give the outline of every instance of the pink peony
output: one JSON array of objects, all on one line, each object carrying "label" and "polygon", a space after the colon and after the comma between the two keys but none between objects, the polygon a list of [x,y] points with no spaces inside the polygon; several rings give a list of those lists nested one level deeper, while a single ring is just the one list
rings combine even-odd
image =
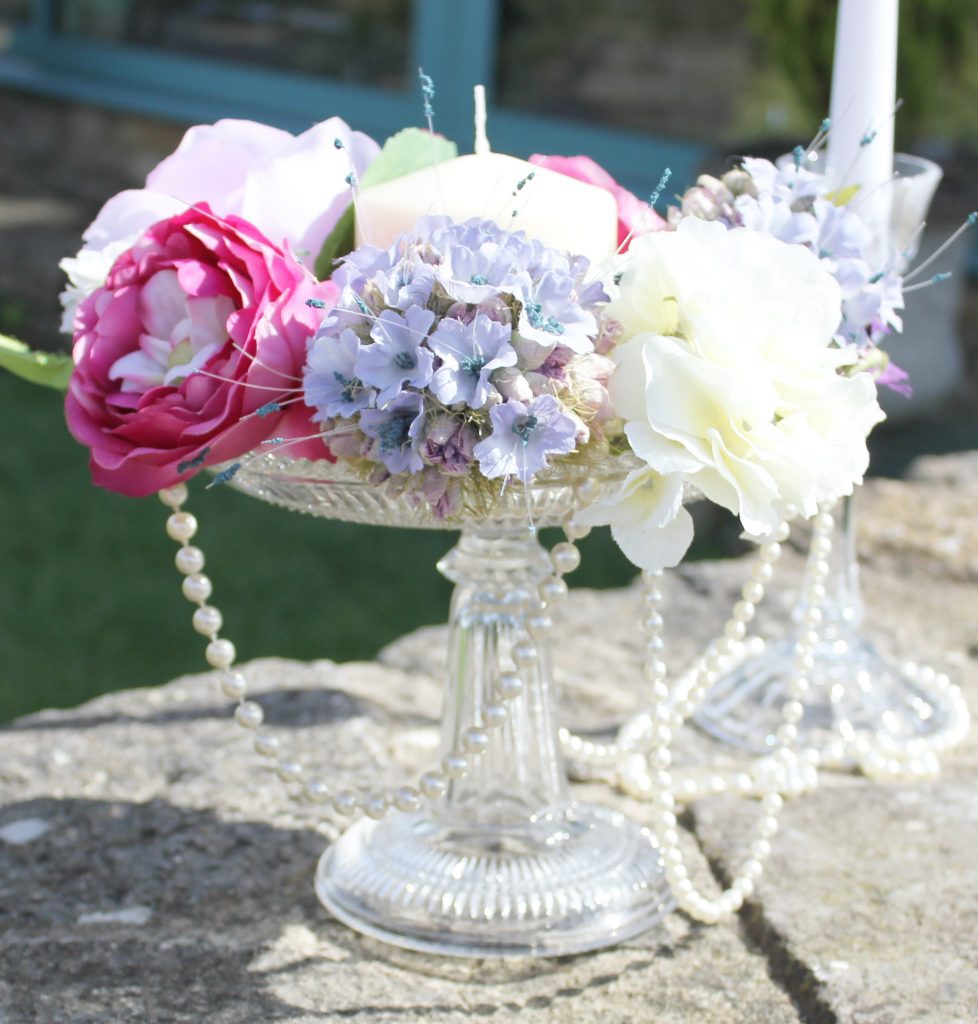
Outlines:
[{"label": "pink peony", "polygon": [[259,123],[241,120],[225,120],[189,128],[176,151],[149,173],[144,188],[124,191],[109,199],[84,234],[84,246],[76,256],[61,262],[70,282],[61,300],[66,310],[61,327],[70,333],[77,303],[101,283],[117,255],[156,221],[182,213],[193,204],[206,203],[218,215],[243,217],[279,248],[289,247],[311,269],[323,242],[350,201],[350,188],[346,180],[352,168],[360,177],[380,150],[376,143],[335,116],[314,126],[299,136]]},{"label": "pink peony", "polygon": [[535,154],[529,157],[530,162],[581,181],[600,187],[612,193],[618,205],[619,230],[618,241],[620,246],[628,240],[622,251],[628,250],[631,239],[650,232],[661,230],[666,227],[666,221],[635,195],[617,183],[608,172],[588,157],[583,155],[568,157]]},{"label": "pink peony", "polygon": [[[95,484],[132,496],[144,496],[190,476],[200,468],[236,458],[272,436],[303,437],[317,433],[305,406],[297,401],[307,344],[322,319],[322,312],[307,305],[307,298],[333,304],[337,286],[319,283],[290,253],[272,244],[249,223],[237,217],[219,218],[202,204],[150,227],[112,266],[105,284],[81,302],[75,321],[74,368],[66,399],[66,417],[72,436],[90,449],[90,469]],[[316,439],[288,446],[292,455],[331,457],[322,442]]]}]

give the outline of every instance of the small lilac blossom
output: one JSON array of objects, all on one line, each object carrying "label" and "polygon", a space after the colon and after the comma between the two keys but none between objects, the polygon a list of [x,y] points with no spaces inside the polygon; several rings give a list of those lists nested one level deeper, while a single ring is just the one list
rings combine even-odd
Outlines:
[{"label": "small lilac blossom", "polygon": [[360,415],[359,426],[363,433],[373,440],[364,455],[372,461],[382,463],[391,474],[415,473],[421,470],[424,464],[418,450],[420,434],[424,425],[423,396],[417,393],[405,392],[398,395],[382,409],[366,409]]},{"label": "small lilac blossom", "polygon": [[575,297],[574,278],[555,272],[549,272],[539,279],[532,279],[525,274],[516,293],[522,304],[518,325],[520,335],[540,345],[552,345],[558,343],[580,354],[593,351],[592,338],[598,329],[594,315],[583,308]]},{"label": "small lilac blossom", "polygon": [[404,310],[412,306],[426,306],[436,281],[433,269],[417,256],[403,258],[388,270],[379,271],[364,288],[364,293],[368,301],[399,310]]},{"label": "small lilac blossom", "polygon": [[317,410],[312,419],[318,422],[338,416],[348,418],[370,405],[377,394],[374,390],[366,387],[357,375],[355,367],[361,348],[360,339],[352,329],[344,329],[337,337],[319,332],[311,343],[304,371],[303,382],[305,404]]},{"label": "small lilac blossom", "polygon": [[428,420],[420,448],[420,454],[426,464],[437,467],[444,473],[451,475],[464,475],[470,470],[478,437],[475,428],[460,417],[445,413],[441,413],[433,416]]},{"label": "small lilac blossom", "polygon": [[818,256],[823,259],[837,260],[847,258],[862,258],[872,244],[872,233],[857,213],[847,206],[837,206],[829,201],[819,200],[813,206],[813,215],[818,221],[819,231],[816,243]]},{"label": "small lilac blossom", "polygon": [[384,406],[397,395],[405,384],[418,388],[424,387],[431,380],[433,368],[433,354],[422,345],[434,319],[434,313],[424,308],[410,307],[403,315],[393,310],[384,310],[371,327],[370,334],[373,344],[362,347],[355,367],[357,375],[364,383],[379,388],[378,405]]},{"label": "small lilac blossom", "polygon": [[493,406],[490,411],[492,434],[475,446],[474,453],[483,475],[490,479],[502,476],[516,476],[526,485],[537,472],[547,467],[547,456],[571,453],[576,448],[577,422],[564,411],[560,402],[551,395],[543,395],[526,404],[512,401]]},{"label": "small lilac blossom", "polygon": [[795,212],[788,203],[778,200],[770,194],[763,193],[756,198],[749,196],[741,196],[736,200],[735,208],[742,225],[749,230],[765,233],[789,244],[803,244],[810,247],[814,245],[818,236],[819,226],[814,216],[808,211]]},{"label": "small lilac blossom", "polygon": [[440,401],[447,405],[462,403],[473,409],[481,409],[488,403],[492,387],[489,377],[498,368],[513,366],[517,361],[517,355],[510,342],[512,335],[510,327],[493,321],[483,314],[479,314],[468,325],[452,319],[442,320],[427,342],[435,354],[441,358],[442,365],[431,378],[431,390]]}]

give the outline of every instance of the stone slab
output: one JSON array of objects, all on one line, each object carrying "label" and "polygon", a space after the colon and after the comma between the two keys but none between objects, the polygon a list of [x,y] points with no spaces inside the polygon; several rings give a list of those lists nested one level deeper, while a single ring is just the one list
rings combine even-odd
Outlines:
[{"label": "stone slab", "polygon": [[[639,941],[595,954],[549,961],[471,962],[401,953],[360,937],[330,919],[311,890],[314,865],[335,831],[286,799],[281,785],[251,752],[245,736],[231,725],[213,674],[200,674],[159,687],[107,695],[71,711],[48,711],[16,721],[0,735],[0,1023],[127,1021],[165,1022],[342,1021],[559,1021],[883,1024],[908,1021],[953,1024],[978,1019],[978,860],[978,739],[950,755],[942,778],[926,785],[875,784],[847,775],[827,776],[818,793],[789,805],[768,873],[736,922],[710,930],[676,915]],[[436,746],[443,631],[413,633],[384,652],[383,663],[338,665],[263,659],[244,668],[272,728],[327,778],[384,774],[392,780],[428,762]],[[970,461],[919,466],[918,481],[869,486],[864,497],[865,590],[872,635],[897,653],[940,660],[978,705],[978,591],[958,560],[941,559],[937,548],[907,542],[924,507],[957,501],[970,485]],[[641,697],[636,588],[573,595],[558,621],[556,659],[570,722],[596,730],[618,721]],[[719,626],[747,568],[737,561],[687,566],[667,579],[671,667],[683,667]],[[712,799],[693,806],[688,822],[705,855],[696,871],[724,876],[741,852],[756,806]],[[957,503],[943,519],[934,509],[934,536],[959,535],[964,559],[973,556],[969,514]],[[775,590],[761,628],[776,635],[791,599],[789,586]],[[584,790],[640,817],[644,809],[596,785]],[[801,555],[788,553],[784,579],[798,577]]]}]

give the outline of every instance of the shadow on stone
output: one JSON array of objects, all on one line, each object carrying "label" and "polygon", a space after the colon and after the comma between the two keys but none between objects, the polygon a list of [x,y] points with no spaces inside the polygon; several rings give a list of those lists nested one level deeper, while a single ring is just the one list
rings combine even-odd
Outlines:
[{"label": "shadow on stone", "polygon": [[[0,1017],[12,1021],[196,1020],[231,1024],[292,1018],[296,1010],[273,995],[263,970],[255,968],[256,959],[281,937],[284,925],[301,919],[317,932],[333,926],[312,892],[312,870],[325,842],[316,832],[250,822],[226,823],[209,812],[179,808],[159,799],[145,804],[43,799],[8,805],[0,811],[0,824],[37,818],[51,826],[40,838],[22,845],[0,844]],[[279,975],[297,965],[289,964],[266,973]]]},{"label": "shadow on stone", "polygon": [[[333,688],[311,689],[298,688],[254,693],[253,697],[261,703],[267,722],[270,726],[292,728],[339,722],[356,718],[387,714],[372,702]],[[192,705],[139,715],[122,712],[80,715],[72,711],[47,711],[21,718],[3,728],[13,731],[76,729],[137,722],[160,725],[211,719],[231,718],[230,701],[226,706]],[[406,717],[406,725],[430,724],[431,718],[417,716],[416,721]]]}]

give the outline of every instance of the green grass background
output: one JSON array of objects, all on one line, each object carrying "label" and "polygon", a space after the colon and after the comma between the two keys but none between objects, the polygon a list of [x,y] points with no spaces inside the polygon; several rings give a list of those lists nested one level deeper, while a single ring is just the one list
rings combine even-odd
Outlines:
[{"label": "green grass background", "polygon": [[[102,691],[164,682],[182,673],[204,670],[203,641],[190,627],[191,606],[182,596],[173,558],[177,546],[164,533],[166,511],[156,497],[136,501],[95,488],[89,481],[86,451],[71,439],[64,425],[61,394],[27,384],[0,371],[0,405],[4,427],[0,467],[0,721],[44,707],[73,706]],[[268,655],[346,660],[372,657],[380,647],[415,627],[445,621],[451,585],[436,572],[435,563],[453,544],[452,533],[396,530],[315,519],[277,509],[224,487],[205,491],[202,479],[192,485],[189,506],[201,520],[198,536],[215,589],[214,598],[242,660]],[[602,529],[583,542],[584,562],[572,581],[583,586],[621,586],[635,574]]]}]

